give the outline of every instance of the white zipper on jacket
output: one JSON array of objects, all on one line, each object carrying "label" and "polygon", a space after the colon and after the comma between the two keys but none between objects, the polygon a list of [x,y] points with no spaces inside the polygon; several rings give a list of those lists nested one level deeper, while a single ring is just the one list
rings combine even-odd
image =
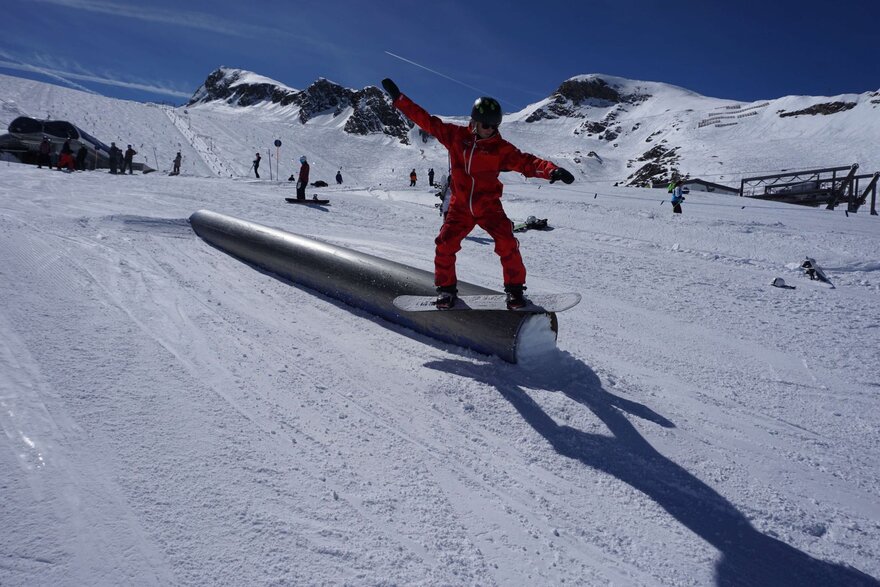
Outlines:
[{"label": "white zipper on jacket", "polygon": [[474,217],[473,204],[473,195],[475,187],[475,179],[471,173],[471,169],[473,154],[475,150],[478,138],[474,137],[474,142],[471,148],[470,156],[468,156],[466,150],[464,154],[467,159],[467,163],[466,170],[472,181],[472,185],[469,197],[469,208],[472,215]]}]

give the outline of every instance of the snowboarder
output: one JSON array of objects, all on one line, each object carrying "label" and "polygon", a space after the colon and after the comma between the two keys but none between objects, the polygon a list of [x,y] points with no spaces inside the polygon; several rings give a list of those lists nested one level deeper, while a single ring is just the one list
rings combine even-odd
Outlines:
[{"label": "snowboarder", "polygon": [[258,151],[255,155],[255,159],[252,163],[252,167],[255,173],[256,178],[260,178],[259,172],[258,172],[261,159],[261,155]]},{"label": "snowboarder", "polygon": [[110,169],[109,173],[113,174],[117,174],[117,171],[119,164],[121,154],[121,150],[116,146],[115,142],[111,142],[111,146],[109,150],[109,163]]},{"label": "snowboarder", "polygon": [[502,110],[497,100],[489,97],[479,97],[472,107],[471,120],[466,127],[448,123],[430,114],[402,93],[391,79],[386,78],[382,82],[394,105],[421,128],[429,133],[448,149],[451,163],[451,192],[449,209],[435,242],[435,283],[438,293],[435,306],[440,309],[449,309],[454,305],[457,294],[457,278],[455,270],[456,253],[460,250],[462,240],[478,225],[491,235],[495,243],[495,251],[501,259],[508,309],[515,309],[527,305],[524,295],[526,272],[519,249],[519,244],[512,231],[512,223],[504,212],[501,202],[503,186],[499,180],[501,170],[515,170],[528,177],[537,177],[569,184],[575,180],[571,173],[549,161],[522,152],[501,137],[498,131],[502,118]]},{"label": "snowboarder", "polygon": [[434,172],[433,168],[430,168],[428,172],[429,186],[433,187],[434,185]]},{"label": "snowboarder", "polygon": [[308,184],[310,167],[308,163],[305,154],[299,158],[301,165],[299,175],[299,179],[296,185],[296,198],[300,200],[305,200],[305,191]]},{"label": "snowboarder", "polygon": [[129,174],[133,174],[133,156],[138,153],[133,149],[131,145],[129,144],[124,154],[124,157],[122,169],[122,174],[125,174],[125,170],[128,168]]},{"label": "snowboarder", "polygon": [[412,169],[411,173],[410,174],[410,187],[414,187],[416,185],[417,179],[417,175],[415,169]]},{"label": "snowboarder", "polygon": [[338,171],[335,178],[338,185],[341,185],[343,182],[343,178],[341,172],[341,170],[338,170]]},{"label": "snowboarder", "polygon": [[681,202],[685,199],[683,195],[683,180],[679,180],[675,182],[672,192],[671,202],[673,207],[673,212],[678,214],[682,214]]},{"label": "snowboarder", "polygon": [[180,168],[182,160],[182,156],[180,151],[178,151],[173,161],[173,170],[171,175],[180,175]]}]

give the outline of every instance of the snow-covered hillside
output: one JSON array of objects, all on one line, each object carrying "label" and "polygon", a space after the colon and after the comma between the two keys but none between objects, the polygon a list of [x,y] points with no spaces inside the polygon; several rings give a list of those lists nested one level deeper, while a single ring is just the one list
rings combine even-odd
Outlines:
[{"label": "snow-covered hillside", "polygon": [[[880,340],[880,220],[872,216],[691,193],[678,217],[654,190],[612,187],[584,160],[579,181],[567,187],[506,175],[505,207],[512,218],[547,217],[554,230],[520,234],[530,292],[579,291],[585,300],[560,316],[558,349],[529,364],[513,365],[426,338],[250,267],[196,238],[186,220],[196,209],[210,209],[430,270],[439,218],[428,186],[407,187],[409,169],[441,168],[446,156],[414,134],[410,146],[384,135],[348,136],[330,114],[301,125],[273,106],[232,107],[214,104],[174,110],[101,98],[4,77],[2,112],[89,118],[102,139],[156,146],[161,161],[184,149],[184,176],[67,173],[4,162],[0,168],[0,585],[187,585],[336,584],[363,585],[879,585],[880,572],[880,471],[877,351]],[[290,184],[245,177],[253,152],[282,138],[282,178],[302,151],[310,155],[313,178],[329,180],[330,207],[285,205]],[[477,229],[466,241],[458,262],[461,279],[499,289],[500,267],[487,235]],[[510,137],[547,158],[566,155],[569,143],[554,148],[545,131],[561,121],[510,124]],[[825,267],[836,288],[802,278],[797,265],[809,254]],[[770,287],[774,277],[783,277],[795,290]],[[346,182],[337,188],[331,178],[341,166]]]},{"label": "snow-covered hillside", "polygon": [[565,138],[565,144],[580,151],[579,158],[590,150],[596,153],[609,169],[599,175],[604,178],[618,177],[628,184],[641,185],[652,179],[667,177],[671,171],[737,187],[742,176],[771,173],[784,169],[801,169],[856,163],[871,171],[880,169],[880,157],[873,145],[880,130],[880,92],[830,97],[790,97],[746,103],[710,98],[664,83],[636,81],[605,75],[585,75],[566,80],[552,96],[508,118],[532,123],[540,128],[549,124],[546,143],[555,142],[556,137]]},{"label": "snow-covered hillside", "polygon": [[[502,134],[523,149],[550,158],[571,169],[579,179],[607,185],[641,185],[676,173],[736,187],[741,178],[787,170],[859,164],[863,174],[880,170],[876,138],[880,133],[880,92],[830,97],[794,96],[748,103],[706,97],[672,85],[593,74],[567,79],[551,97],[505,117]],[[246,71],[220,68],[196,91],[189,107],[179,107],[118,101],[34,81],[2,76],[0,127],[19,115],[68,119],[108,143],[132,144],[149,165],[168,170],[176,150],[182,150],[184,174],[236,177],[248,175],[255,152],[261,151],[265,162],[280,157],[280,176],[287,179],[301,154],[308,154],[317,178],[331,180],[338,168],[367,185],[404,184],[412,167],[424,174],[429,167],[439,172],[447,166],[446,151],[433,139],[424,140],[414,128],[407,133],[400,114],[387,105],[377,89],[349,90],[323,79],[302,92]],[[282,140],[282,150],[276,151],[274,140]],[[464,104],[459,115],[467,114],[470,105]]]}]

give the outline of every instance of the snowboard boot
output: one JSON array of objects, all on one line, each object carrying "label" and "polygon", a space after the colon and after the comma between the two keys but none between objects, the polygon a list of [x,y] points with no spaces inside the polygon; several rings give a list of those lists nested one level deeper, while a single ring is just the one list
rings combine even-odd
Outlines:
[{"label": "snowboard boot", "polygon": [[435,306],[440,310],[447,310],[453,307],[457,298],[457,288],[454,284],[450,286],[445,286],[437,287],[438,296],[435,301]]},{"label": "snowboard boot", "polygon": [[509,310],[515,310],[523,307],[528,303],[524,296],[524,290],[527,288],[523,285],[505,285],[506,299],[506,305]]}]

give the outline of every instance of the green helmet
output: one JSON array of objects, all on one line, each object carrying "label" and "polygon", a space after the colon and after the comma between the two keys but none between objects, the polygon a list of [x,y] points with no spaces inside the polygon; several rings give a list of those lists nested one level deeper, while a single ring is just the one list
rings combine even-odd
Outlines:
[{"label": "green helmet", "polygon": [[492,125],[497,126],[501,123],[502,117],[502,110],[498,101],[493,98],[484,96],[477,99],[474,104],[472,110],[471,117],[474,121],[482,123],[485,125]]}]

